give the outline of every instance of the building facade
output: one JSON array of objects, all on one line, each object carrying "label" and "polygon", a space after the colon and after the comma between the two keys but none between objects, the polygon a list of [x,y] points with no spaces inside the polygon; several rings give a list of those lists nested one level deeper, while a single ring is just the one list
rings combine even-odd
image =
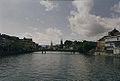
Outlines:
[{"label": "building facade", "polygon": [[108,35],[103,37],[102,38],[98,40],[97,45],[97,46],[96,50],[98,54],[104,53],[105,54],[120,54],[120,32],[118,30],[114,29],[112,31],[108,32]]}]

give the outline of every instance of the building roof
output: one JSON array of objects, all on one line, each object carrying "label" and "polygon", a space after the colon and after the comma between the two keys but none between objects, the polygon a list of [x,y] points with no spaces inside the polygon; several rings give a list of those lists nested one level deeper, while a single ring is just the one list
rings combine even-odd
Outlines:
[{"label": "building roof", "polygon": [[106,37],[107,38],[109,36],[105,36],[98,40],[99,41],[104,41]]},{"label": "building roof", "polygon": [[115,27],[112,31],[108,32],[108,35],[103,37],[98,40],[99,41],[104,41],[105,39],[110,37],[110,38],[115,36],[119,36],[120,34],[120,33]]},{"label": "building roof", "polygon": [[115,27],[112,31],[108,32],[109,37],[110,36],[113,36],[120,35],[120,33]]}]

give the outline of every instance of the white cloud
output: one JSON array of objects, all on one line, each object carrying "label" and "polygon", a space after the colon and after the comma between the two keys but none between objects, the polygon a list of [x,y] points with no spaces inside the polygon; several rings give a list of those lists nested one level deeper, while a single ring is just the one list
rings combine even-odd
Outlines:
[{"label": "white cloud", "polygon": [[60,30],[56,28],[49,28],[47,29],[46,29],[44,33],[38,32],[33,33],[29,33],[27,32],[22,35],[22,37],[33,38],[34,41],[40,44],[50,44],[51,41],[55,42],[53,43],[58,43],[60,40],[63,34],[62,34],[61,30]]},{"label": "white cloud", "polygon": [[0,24],[0,34],[2,31],[2,26]]},{"label": "white cloud", "polygon": [[55,42],[55,43],[59,41],[61,38],[63,34],[62,34],[61,30],[60,30],[56,28],[49,28],[47,29],[46,29],[45,33],[41,33],[37,32],[36,34],[38,35],[38,42],[41,43],[46,44],[50,44],[51,41]]},{"label": "white cloud", "polygon": [[76,0],[72,2],[72,3],[75,8],[72,12],[71,10],[71,16],[69,17],[69,21],[71,29],[73,32],[81,35],[84,36],[84,35],[88,37],[89,36],[93,36],[106,32],[106,30],[108,30],[112,28],[117,27],[119,24],[120,26],[120,17],[114,17],[110,18],[98,16],[95,15],[90,13],[93,7],[94,3],[94,1],[92,0],[79,0],[81,1]]},{"label": "white cloud", "polygon": [[52,10],[52,9],[57,7],[58,5],[54,3],[52,2],[54,1],[46,0],[41,0],[40,3],[42,5],[47,9],[44,10],[48,11]]},{"label": "white cloud", "polygon": [[116,12],[120,13],[120,0],[119,3],[115,4],[111,9],[112,10],[115,12]]},{"label": "white cloud", "polygon": [[28,26],[28,28],[32,31],[37,31],[39,29],[36,27]]},{"label": "white cloud", "polygon": [[27,38],[32,38],[32,34],[28,32],[24,32],[26,33],[23,33],[21,37],[24,38],[24,37]]},{"label": "white cloud", "polygon": [[76,34],[72,32],[70,35],[73,36],[78,36]]}]

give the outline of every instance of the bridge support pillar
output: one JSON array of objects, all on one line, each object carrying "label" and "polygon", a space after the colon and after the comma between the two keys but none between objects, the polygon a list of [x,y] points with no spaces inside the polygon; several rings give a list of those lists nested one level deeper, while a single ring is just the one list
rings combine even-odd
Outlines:
[{"label": "bridge support pillar", "polygon": [[46,51],[42,50],[42,54],[46,54]]},{"label": "bridge support pillar", "polygon": [[73,51],[70,53],[75,54],[75,52]]}]

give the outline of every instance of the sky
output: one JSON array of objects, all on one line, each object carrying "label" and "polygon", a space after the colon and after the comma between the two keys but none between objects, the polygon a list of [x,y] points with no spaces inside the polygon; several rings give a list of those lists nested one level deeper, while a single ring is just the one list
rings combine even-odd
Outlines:
[{"label": "sky", "polygon": [[79,40],[77,41],[88,40],[95,41],[97,40],[104,35],[106,35],[108,31],[110,31],[115,28],[119,30],[120,30],[120,0],[0,0],[0,33],[5,34],[16,36],[22,38],[24,37],[31,38],[37,43],[42,44],[40,45],[46,44],[50,44],[51,40],[54,44],[59,44],[61,39],[66,40]]}]

